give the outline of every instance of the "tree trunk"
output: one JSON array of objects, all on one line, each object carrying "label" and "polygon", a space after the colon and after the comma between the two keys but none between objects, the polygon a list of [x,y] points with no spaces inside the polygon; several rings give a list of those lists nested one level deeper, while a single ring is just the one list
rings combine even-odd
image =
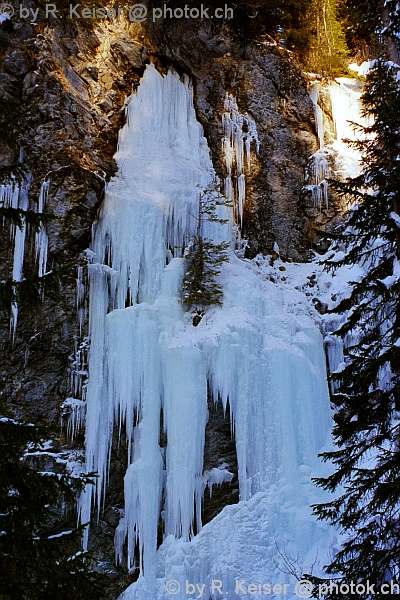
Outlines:
[{"label": "tree trunk", "polygon": [[[383,36],[385,46],[388,56],[389,60],[398,65],[400,65],[400,50],[399,45],[395,37],[390,33],[389,29],[387,29]],[[382,21],[384,29],[389,28],[390,22],[390,16],[388,8],[386,6],[382,6]]]}]

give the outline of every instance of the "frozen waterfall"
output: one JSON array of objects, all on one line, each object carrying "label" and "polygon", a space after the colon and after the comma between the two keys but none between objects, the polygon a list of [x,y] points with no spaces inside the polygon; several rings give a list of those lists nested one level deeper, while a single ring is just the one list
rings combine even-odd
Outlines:
[{"label": "frozen waterfall", "polygon": [[[235,581],[290,584],[286,597],[294,597],[293,580],[281,566],[281,551],[307,569],[316,560],[325,565],[327,549],[335,537],[327,525],[314,522],[309,505],[322,499],[322,492],[313,486],[310,478],[324,472],[316,455],[328,444],[331,421],[322,338],[303,295],[295,289],[285,294],[270,281],[263,279],[256,264],[238,259],[232,250],[219,278],[224,290],[223,307],[210,308],[196,328],[182,308],[178,294],[184,269],[183,250],[196,232],[199,195],[215,178],[207,144],[195,114],[190,83],[172,72],[163,77],[149,65],[136,93],[130,99],[116,157],[119,171],[108,185],[90,251],[89,376],[86,397],[86,470],[98,472],[97,487],[89,486],[80,499],[81,522],[88,523],[93,503],[99,512],[107,485],[113,430],[125,431],[129,449],[124,488],[126,506],[115,536],[117,560],[127,560],[128,569],[140,568],[139,579],[122,594],[124,600],[170,599],[166,583],[172,579],[180,588],[175,599],[196,598],[189,585],[204,584],[204,599],[221,597],[212,587],[212,580],[220,580],[225,598],[236,598]],[[201,530],[204,443],[208,393],[229,408],[238,461],[240,503],[226,508]],[[204,237],[230,241],[233,216],[228,224],[202,223]],[[160,514],[163,522],[164,542],[156,549]],[[230,115],[225,115],[225,129],[233,118],[233,100],[228,97]],[[160,446],[160,426],[166,431],[166,448]],[[127,539],[127,558],[122,550]]]},{"label": "frozen waterfall", "polygon": [[362,90],[360,81],[343,77],[325,84],[327,95],[330,101],[334,133],[334,138],[329,140],[324,124],[324,114],[319,103],[322,84],[318,82],[313,82],[309,93],[314,109],[319,146],[318,150],[310,157],[311,163],[312,184],[306,186],[312,193],[313,204],[320,210],[329,208],[328,189],[328,179],[336,174],[343,179],[357,176],[360,170],[360,164],[361,154],[353,147],[349,147],[346,140],[356,140],[361,134],[357,129],[357,125],[368,125],[362,114],[361,96]]}]

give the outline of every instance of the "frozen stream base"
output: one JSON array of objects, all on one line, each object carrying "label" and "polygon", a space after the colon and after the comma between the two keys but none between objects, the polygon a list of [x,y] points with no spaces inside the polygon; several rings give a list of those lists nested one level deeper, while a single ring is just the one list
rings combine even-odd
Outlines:
[{"label": "frozen stream base", "polygon": [[[88,523],[94,503],[99,510],[106,490],[113,429],[116,423],[128,438],[129,455],[125,478],[125,511],[116,532],[116,555],[132,569],[140,568],[140,578],[121,595],[124,600],[211,598],[211,580],[222,581],[223,598],[246,597],[235,581],[244,579],[249,584],[287,584],[285,598],[295,597],[293,579],[283,561],[284,555],[306,573],[315,562],[314,573],[327,563],[327,550],[334,542],[334,531],[312,518],[310,504],[325,498],[311,483],[311,477],[321,475],[323,467],[316,455],[328,445],[331,420],[322,337],[305,295],[293,288],[283,289],[267,279],[255,263],[239,260],[231,250],[229,263],[224,263],[220,279],[224,292],[223,307],[211,307],[196,328],[190,315],[184,312],[178,296],[185,264],[181,252],[196,233],[199,195],[215,178],[207,144],[195,115],[190,84],[171,72],[165,78],[149,65],[138,90],[130,99],[116,157],[119,172],[108,186],[90,252],[90,348],[86,422],[86,470],[98,472],[97,491],[90,485],[80,499],[81,522]],[[201,508],[203,489],[203,462],[208,390],[229,409],[237,454],[240,504],[229,506],[201,530]],[[219,215],[231,221],[225,225],[202,222],[202,236],[217,242],[231,241],[233,218],[224,207]],[[157,550],[157,536],[160,514],[166,537]],[[160,447],[160,415],[167,440],[166,449]],[[201,597],[185,584],[205,586]],[[181,590],[166,587],[169,580],[177,581]],[[216,589],[213,598],[222,597]]]}]

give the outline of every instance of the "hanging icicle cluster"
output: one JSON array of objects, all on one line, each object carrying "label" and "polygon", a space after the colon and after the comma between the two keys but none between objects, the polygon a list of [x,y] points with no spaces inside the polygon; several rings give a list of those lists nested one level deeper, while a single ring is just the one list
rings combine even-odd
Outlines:
[{"label": "hanging icicle cluster", "polygon": [[319,143],[319,148],[317,152],[313,154],[310,160],[310,166],[313,182],[306,188],[311,189],[313,204],[319,211],[323,208],[329,209],[328,192],[328,185],[327,180],[332,174],[329,162],[329,158],[333,153],[325,147],[325,137],[323,117],[323,112],[319,104],[320,84],[314,83],[311,88],[309,95],[313,103],[316,122],[317,132]]},{"label": "hanging icicle cluster", "polygon": [[[42,222],[40,229],[35,237],[35,244],[36,258],[38,265],[38,275],[41,277],[46,274],[48,246],[48,237],[45,225]],[[46,205],[49,188],[49,181],[44,181],[41,186],[37,210],[38,214],[43,214]]]},{"label": "hanging icicle cluster", "polygon": [[[124,538],[128,538],[128,566],[133,569],[136,544],[140,548],[141,562],[149,569],[154,568],[158,523],[162,494],[166,495],[165,528],[168,533],[186,538],[193,532],[195,506],[197,527],[201,526],[200,509],[203,490],[202,467],[202,452],[207,414],[207,386],[206,367],[200,348],[169,348],[177,319],[182,313],[179,291],[184,266],[183,249],[196,234],[200,190],[207,188],[214,178],[207,145],[195,116],[189,82],[181,83],[178,76],[170,73],[163,79],[152,66],[148,68],[138,91],[131,99],[127,109],[127,123],[121,133],[116,157],[120,171],[108,186],[92,247],[92,262],[89,266],[90,292],[90,309],[89,324],[90,342],[89,379],[87,393],[86,457],[87,469],[98,473],[97,504],[100,509],[109,461],[114,421],[124,428],[128,446],[128,466],[125,478],[125,514],[116,533],[116,551],[119,559]],[[82,523],[90,521],[91,491],[89,487],[82,497],[80,506]],[[169,442],[165,452],[159,446],[161,412]]]},{"label": "hanging icicle cluster", "polygon": [[245,186],[245,170],[250,171],[251,149],[251,143],[255,142],[257,154],[259,150],[259,141],[256,126],[254,121],[251,117],[240,113],[235,98],[231,95],[227,93],[225,99],[222,120],[224,131],[224,137],[222,143],[223,150],[225,158],[226,172],[225,185],[225,195],[228,201],[234,203],[235,209],[235,219],[241,226],[243,219],[243,211],[246,193]]},{"label": "hanging icicle cluster", "polygon": [[[13,183],[0,186],[0,206],[7,208],[20,209],[25,212],[28,208],[28,194],[29,184],[23,181],[20,186]],[[20,227],[12,223],[10,226],[10,233],[11,241],[14,242],[13,266],[12,271],[12,280],[18,282],[22,281],[23,275],[23,266],[25,246],[26,230],[26,225],[22,216],[22,226]],[[16,302],[12,302],[10,328],[13,338],[14,338],[17,326],[18,318],[18,306]]]},{"label": "hanging icicle cluster", "polygon": [[15,291],[13,287],[13,282],[18,284],[24,280],[23,268],[27,233],[30,225],[34,226],[35,234],[35,256],[38,267],[38,276],[42,277],[46,272],[48,241],[45,222],[53,217],[50,215],[43,215],[46,203],[49,184],[46,180],[41,186],[36,214],[32,211],[28,211],[29,204],[28,195],[32,176],[28,175],[26,179],[19,184],[14,181],[0,186],[0,209],[2,209],[4,222],[9,217],[10,225],[10,235],[11,241],[14,245],[12,276],[8,282],[12,288],[11,315],[10,328],[13,339],[14,338],[17,326],[19,309]]}]

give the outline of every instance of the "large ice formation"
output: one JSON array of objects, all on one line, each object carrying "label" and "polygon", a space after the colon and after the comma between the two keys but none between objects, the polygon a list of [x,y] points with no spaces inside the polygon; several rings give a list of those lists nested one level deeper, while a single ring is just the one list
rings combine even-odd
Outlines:
[{"label": "large ice formation", "polygon": [[[208,147],[194,110],[190,82],[170,71],[164,78],[150,65],[127,107],[127,122],[120,135],[117,157],[118,173],[108,185],[91,247],[89,332],[90,348],[86,424],[86,469],[98,473],[96,491],[90,485],[80,499],[81,522],[89,522],[93,503],[101,510],[110,462],[113,431],[123,431],[128,440],[129,453],[125,477],[125,509],[115,537],[117,560],[126,560],[130,569],[139,568],[139,579],[123,595],[123,599],[170,599],[165,582],[176,579],[182,590],[174,597],[187,600],[185,582],[205,584],[204,598],[210,598],[211,579],[222,580],[226,599],[235,598],[235,579],[267,583],[295,583],[282,564],[282,555],[298,560],[305,570],[316,560],[323,564],[334,534],[326,525],[315,523],[309,504],[322,498],[310,478],[323,472],[317,454],[329,441],[331,421],[322,337],[303,294],[293,288],[285,293],[270,280],[264,280],[256,264],[237,258],[232,250],[219,278],[224,290],[223,307],[210,308],[196,328],[180,303],[179,292],[185,265],[183,251],[196,233],[199,195],[215,179]],[[201,507],[204,490],[203,457],[208,393],[229,411],[236,445],[241,502],[227,507],[202,529]],[[233,218],[225,207],[220,209],[230,221],[225,225],[203,221],[202,234],[209,239],[230,241]],[[238,120],[234,100],[228,96],[224,123],[226,131]],[[157,536],[160,518],[163,523],[164,541],[157,550]],[[160,447],[160,426],[166,431],[167,448]],[[235,160],[244,152],[240,139]],[[236,213],[240,221],[242,201]],[[127,539],[127,557],[123,549]]]}]

